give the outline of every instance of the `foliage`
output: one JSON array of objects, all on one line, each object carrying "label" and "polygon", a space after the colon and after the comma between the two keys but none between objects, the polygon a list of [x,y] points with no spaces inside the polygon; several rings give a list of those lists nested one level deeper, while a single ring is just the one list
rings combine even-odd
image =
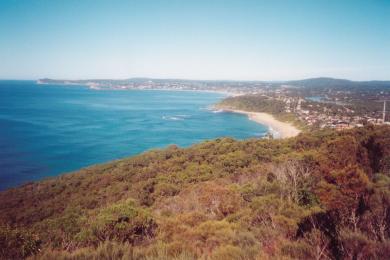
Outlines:
[{"label": "foliage", "polygon": [[283,113],[285,105],[284,102],[278,100],[270,99],[268,97],[256,94],[258,95],[248,95],[232,97],[229,97],[221,101],[217,106],[228,107],[235,109],[257,112],[264,112],[274,114],[279,114]]},{"label": "foliage", "polygon": [[0,259],[22,259],[26,257],[37,253],[40,249],[40,240],[33,234],[29,231],[24,229],[16,228],[11,228],[8,226],[0,226]]},{"label": "foliage", "polygon": [[238,141],[228,138],[221,138],[197,144],[185,149],[172,146],[162,150],[153,150],[137,156],[83,169],[79,171],[0,192],[0,246],[1,258],[74,259],[286,259],[296,258],[303,259],[321,258],[342,259],[383,259],[390,254],[390,127],[368,127],[339,132],[328,130],[301,134],[297,137],[284,140],[265,140],[253,139]]}]

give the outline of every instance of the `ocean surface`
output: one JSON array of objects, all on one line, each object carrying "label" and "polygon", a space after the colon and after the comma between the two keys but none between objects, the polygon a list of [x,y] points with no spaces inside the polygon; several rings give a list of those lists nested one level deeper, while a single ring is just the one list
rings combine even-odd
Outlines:
[{"label": "ocean surface", "polygon": [[249,120],[243,115],[212,111],[209,107],[225,96],[217,93],[177,91],[142,90],[124,91],[105,91],[91,90],[82,86],[48,85],[39,85],[32,81],[0,81],[0,190],[16,186],[30,181],[38,180],[68,172],[92,165],[137,154],[153,148],[163,148],[170,144],[176,144],[182,148],[203,140],[227,136],[239,139],[262,136],[267,132],[267,128]]}]

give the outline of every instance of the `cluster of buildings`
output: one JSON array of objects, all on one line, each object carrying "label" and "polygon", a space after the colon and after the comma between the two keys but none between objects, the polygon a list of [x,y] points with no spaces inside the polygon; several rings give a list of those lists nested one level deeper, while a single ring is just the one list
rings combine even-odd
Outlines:
[{"label": "cluster of buildings", "polygon": [[343,105],[324,103],[317,101],[306,100],[300,97],[279,96],[276,99],[283,101],[285,105],[285,113],[294,113],[296,117],[306,125],[315,128],[330,128],[340,130],[356,127],[361,127],[367,124],[381,125],[382,124],[390,124],[390,122],[386,122],[386,101],[384,101],[383,109],[381,117],[376,116],[376,117],[369,113],[363,114],[358,114],[353,110]]},{"label": "cluster of buildings", "polygon": [[152,80],[147,79],[143,80],[131,80],[119,82],[117,81],[94,81],[84,82],[83,85],[85,85],[92,89],[99,90],[153,90],[190,91],[208,91],[213,92],[228,93],[232,95],[254,94],[261,93],[264,85],[260,83],[248,83],[244,84],[240,82],[206,81],[166,80]]}]

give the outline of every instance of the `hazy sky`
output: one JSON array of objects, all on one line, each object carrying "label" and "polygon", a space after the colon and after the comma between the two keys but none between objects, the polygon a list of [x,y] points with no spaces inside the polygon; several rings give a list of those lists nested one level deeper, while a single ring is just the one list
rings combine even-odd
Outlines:
[{"label": "hazy sky", "polygon": [[0,78],[7,79],[66,78],[113,78],[146,77],[204,79],[279,80],[323,76],[339,77],[359,80],[378,79],[390,79],[390,0],[315,0],[303,1],[295,0],[217,1],[209,0],[163,1],[141,0],[137,1],[61,0],[0,0]]}]

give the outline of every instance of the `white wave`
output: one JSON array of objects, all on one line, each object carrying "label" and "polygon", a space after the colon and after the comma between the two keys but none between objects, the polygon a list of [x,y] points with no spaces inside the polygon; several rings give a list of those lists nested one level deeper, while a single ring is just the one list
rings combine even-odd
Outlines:
[{"label": "white wave", "polygon": [[225,111],[221,109],[216,109],[218,110],[211,110],[213,114],[214,113],[221,113]]},{"label": "white wave", "polygon": [[184,120],[184,118],[173,116],[168,119],[176,121],[179,120]]},{"label": "white wave", "polygon": [[162,119],[165,120],[178,121],[185,120],[185,118],[181,116],[177,116],[179,115],[175,116],[162,116]]},{"label": "white wave", "polygon": [[182,114],[180,115],[176,115],[176,117],[184,118],[188,118],[192,116],[190,115]]},{"label": "white wave", "polygon": [[280,133],[272,128],[273,127],[269,127],[269,132],[272,134],[273,138],[280,138]]},{"label": "white wave", "polygon": [[218,109],[214,107],[216,106],[209,106],[207,107],[202,107],[199,109],[205,111],[209,111],[213,113],[220,113],[225,111],[222,109]]},{"label": "white wave", "polygon": [[200,107],[199,110],[204,111],[212,111],[213,110],[211,106],[207,106],[209,107]]},{"label": "white wave", "polygon": [[199,110],[206,111],[211,111],[212,112],[217,110],[219,109],[217,109],[212,105],[210,105],[206,107],[200,107]]}]

